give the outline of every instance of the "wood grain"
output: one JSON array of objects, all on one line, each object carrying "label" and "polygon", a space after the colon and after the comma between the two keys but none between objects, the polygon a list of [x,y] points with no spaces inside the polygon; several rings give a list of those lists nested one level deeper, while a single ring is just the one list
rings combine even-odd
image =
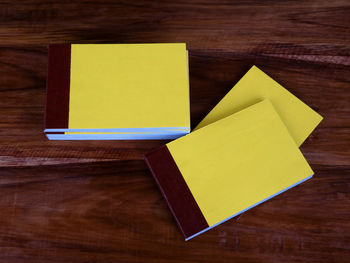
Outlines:
[{"label": "wood grain", "polygon": [[[161,1],[49,1],[0,1],[0,262],[338,262],[350,262],[350,15],[350,2],[346,0],[326,1],[229,1],[225,0]],[[47,57],[47,44],[52,43],[138,43],[142,42],[186,42],[190,51],[191,117],[194,127],[230,89],[254,63],[326,118],[301,148],[316,174],[313,179],[190,241],[185,242],[141,156],[167,141],[105,141],[57,142],[47,141],[42,133],[43,127]]]}]

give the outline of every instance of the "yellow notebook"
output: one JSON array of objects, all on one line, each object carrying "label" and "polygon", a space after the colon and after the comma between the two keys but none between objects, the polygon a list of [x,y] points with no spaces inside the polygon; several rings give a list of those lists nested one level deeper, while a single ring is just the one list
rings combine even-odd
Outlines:
[{"label": "yellow notebook", "polygon": [[140,139],[144,133],[147,139],[150,133],[152,139],[168,137],[177,138],[190,132],[190,122],[188,60],[188,54],[185,43],[165,43],[161,44],[87,44],[49,45],[49,59],[47,89],[47,99],[45,133],[61,136],[65,138],[74,137],[94,136],[104,136],[107,132],[110,138],[114,132],[116,138],[132,138],[137,135]]},{"label": "yellow notebook", "polygon": [[269,99],[278,113],[298,146],[300,146],[317,126],[323,118],[316,112],[275,81],[262,71],[255,66],[253,66],[239,81],[228,93],[210,112],[199,124],[194,130],[199,129],[207,125],[230,115],[254,104],[264,99]]},{"label": "yellow notebook", "polygon": [[271,198],[312,177],[313,172],[269,100],[265,100],[195,131],[164,146],[152,152],[145,156],[146,161],[181,229],[187,240]]}]

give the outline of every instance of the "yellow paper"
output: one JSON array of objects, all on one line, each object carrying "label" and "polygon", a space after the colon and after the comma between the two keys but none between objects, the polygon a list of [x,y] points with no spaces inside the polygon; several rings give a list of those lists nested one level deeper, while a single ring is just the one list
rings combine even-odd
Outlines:
[{"label": "yellow paper", "polygon": [[93,128],[98,129],[121,128],[186,127],[190,127],[189,95],[188,64],[186,45],[179,43],[177,44],[72,44],[71,49],[71,72],[69,114],[69,129],[78,129]]},{"label": "yellow paper", "polygon": [[313,172],[278,115],[269,100],[265,100],[234,114],[222,119],[181,138],[166,144],[205,218],[210,227],[253,206],[266,199],[312,176]]},{"label": "yellow paper", "polygon": [[300,146],[322,120],[322,116],[313,110],[292,94],[262,71],[255,66],[253,66],[245,75],[231,90],[200,123],[195,129],[196,130],[250,106],[264,99],[269,99],[278,113],[298,146]]}]

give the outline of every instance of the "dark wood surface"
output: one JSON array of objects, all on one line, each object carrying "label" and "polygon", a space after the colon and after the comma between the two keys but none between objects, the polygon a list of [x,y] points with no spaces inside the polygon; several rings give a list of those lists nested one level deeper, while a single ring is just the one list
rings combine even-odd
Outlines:
[{"label": "dark wood surface", "polygon": [[[0,1],[0,262],[255,262],[350,262],[350,2],[346,0],[298,1],[220,1],[214,0],[158,1],[22,1]],[[165,143],[165,141],[117,141],[61,142],[47,141],[42,132],[47,59],[47,43],[86,43],[186,42],[190,51],[191,121],[195,126],[254,63],[326,118],[301,148],[315,172],[315,177],[311,180],[190,241],[185,241],[142,158],[143,154]]]}]

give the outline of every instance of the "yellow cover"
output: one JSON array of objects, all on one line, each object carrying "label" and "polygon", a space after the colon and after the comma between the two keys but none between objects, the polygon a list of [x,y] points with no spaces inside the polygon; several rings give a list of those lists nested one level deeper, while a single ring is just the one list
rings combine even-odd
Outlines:
[{"label": "yellow cover", "polygon": [[253,66],[243,77],[200,123],[195,129],[196,130],[250,106],[264,99],[269,99],[278,113],[298,146],[302,144],[321,121],[322,117],[283,87],[255,66]]},{"label": "yellow cover", "polygon": [[93,128],[98,129],[121,128],[190,127],[189,92],[188,61],[186,45],[182,43],[173,44],[71,44],[71,68],[69,114],[69,129],[86,129]]},{"label": "yellow cover", "polygon": [[265,100],[235,114],[231,115],[181,138],[166,144],[180,171],[209,226],[213,226],[258,204],[270,198],[311,177],[313,172],[292,138],[269,100]]}]

